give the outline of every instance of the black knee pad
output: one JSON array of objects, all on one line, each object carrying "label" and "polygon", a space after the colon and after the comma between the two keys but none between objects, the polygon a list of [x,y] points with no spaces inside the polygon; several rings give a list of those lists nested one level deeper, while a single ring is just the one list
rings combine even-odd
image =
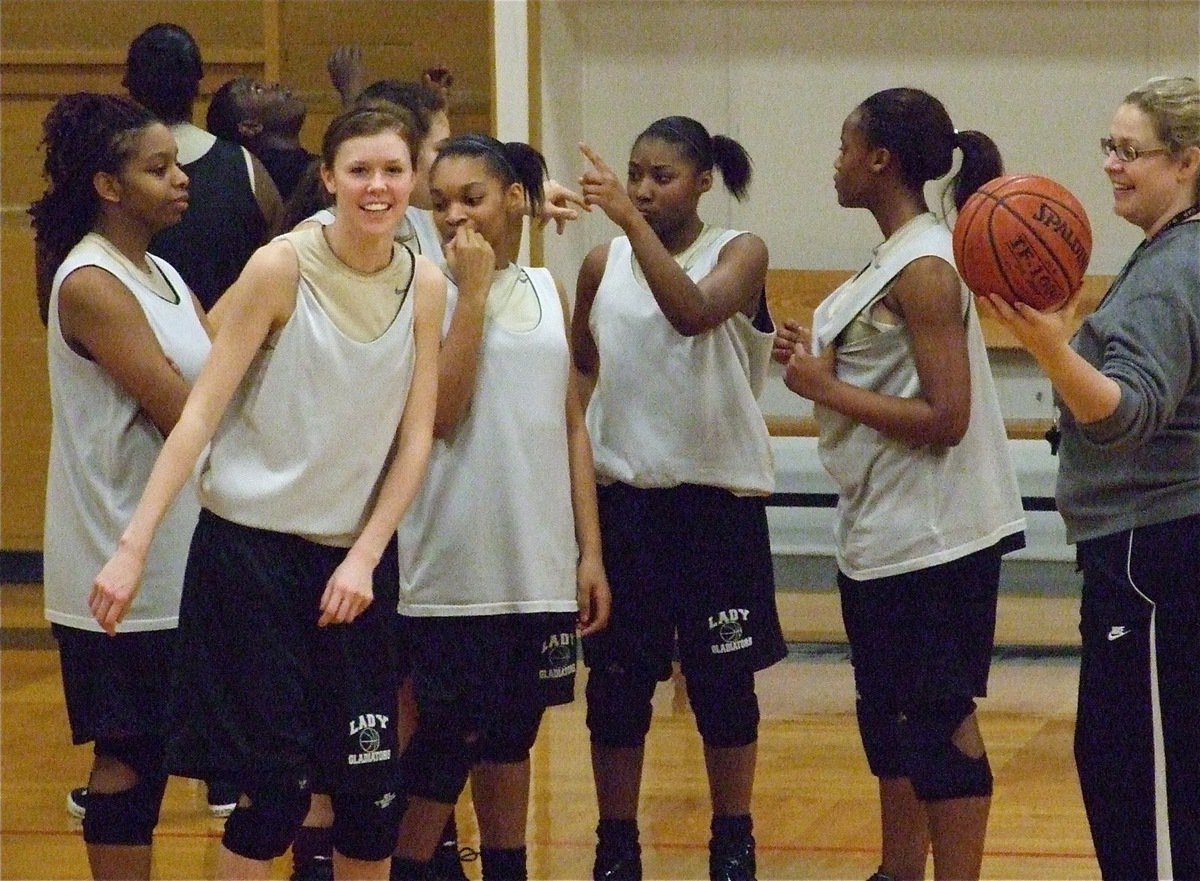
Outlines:
[{"label": "black knee pad", "polygon": [[481,738],[477,755],[480,761],[502,764],[513,764],[526,761],[537,738],[544,709],[539,708],[537,712],[524,718],[506,718]]},{"label": "black knee pad", "polygon": [[115,759],[134,771],[139,778],[150,779],[165,778],[165,744],[162,738],[149,736],[114,738],[97,738],[94,745],[94,755]]},{"label": "black knee pad", "polygon": [[445,804],[454,804],[465,787],[470,769],[479,760],[479,739],[475,734],[461,731],[457,726],[450,724],[439,724],[439,720],[423,716],[411,740],[400,758],[400,776],[405,794]]},{"label": "black knee pad", "polygon": [[153,737],[98,738],[93,749],[96,756],[116,760],[131,770],[137,778],[132,786],[118,792],[101,792],[90,786],[87,812],[83,820],[83,836],[86,843],[108,845],[147,846],[151,844],[154,829],[157,824],[167,781],[164,765],[164,745],[161,738]]},{"label": "black knee pad", "polygon": [[395,850],[403,802],[397,790],[378,793],[336,793],[331,796],[334,815],[332,834],[333,847],[340,853],[355,860],[376,861],[386,859]]},{"label": "black knee pad", "polygon": [[737,748],[750,745],[757,740],[760,711],[754,687],[754,677],[752,672],[740,672],[717,679],[705,676],[689,676],[686,680],[688,697],[696,718],[697,728],[706,746],[718,748]]},{"label": "black knee pad", "polygon": [[141,776],[132,787],[113,793],[100,792],[89,787],[86,812],[83,819],[83,836],[86,843],[102,845],[147,846],[151,844],[167,782],[167,775],[160,773],[153,777]]},{"label": "black knee pad", "polygon": [[993,778],[986,753],[974,758],[966,755],[954,745],[952,738],[960,726],[975,710],[975,702],[968,698],[948,698],[923,705],[910,711],[905,722],[905,736],[909,746],[909,776],[917,797],[923,801],[936,801],[970,797],[987,797],[993,793]]},{"label": "black knee pad", "polygon": [[900,714],[892,709],[859,697],[856,702],[856,712],[861,741],[872,774],[883,779],[907,777],[909,772]]},{"label": "black knee pad", "polygon": [[238,856],[261,861],[277,858],[286,852],[309,809],[311,797],[309,781],[305,778],[278,781],[276,785],[258,787],[246,793],[247,807],[239,803],[226,822],[222,842],[227,849]]},{"label": "black knee pad", "polygon": [[919,800],[929,802],[971,797],[990,797],[993,792],[993,778],[987,753],[975,758],[967,756],[951,743],[947,743],[936,755],[932,755],[924,762],[917,764],[910,775],[914,791]]},{"label": "black knee pad", "polygon": [[601,746],[615,748],[635,748],[643,745],[650,726],[652,714],[652,699],[658,680],[643,674],[633,674],[611,667],[594,667],[589,670],[586,692],[587,711],[586,720],[592,742]]}]

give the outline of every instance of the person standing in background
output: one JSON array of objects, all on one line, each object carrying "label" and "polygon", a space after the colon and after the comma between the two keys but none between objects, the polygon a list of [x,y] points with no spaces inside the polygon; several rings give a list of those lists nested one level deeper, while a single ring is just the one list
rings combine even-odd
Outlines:
[{"label": "person standing in background", "polygon": [[268,84],[254,77],[242,76],[227,81],[214,92],[206,116],[207,130],[218,138],[242,145],[258,158],[269,173],[285,203],[290,199],[304,172],[318,157],[303,147],[298,139],[307,114],[307,105],[289,89],[278,83]]},{"label": "person standing in background", "polygon": [[189,177],[191,193],[189,208],[180,223],[152,239],[150,250],[171,262],[198,296],[206,311],[210,311],[218,298],[235,281],[254,250],[264,243],[277,223],[282,205],[277,189],[263,164],[242,146],[219,139],[192,123],[193,108],[203,74],[200,50],[190,33],[176,24],[160,23],[147,28],[130,43],[123,82],[131,96],[169,125],[179,147],[180,164]]}]

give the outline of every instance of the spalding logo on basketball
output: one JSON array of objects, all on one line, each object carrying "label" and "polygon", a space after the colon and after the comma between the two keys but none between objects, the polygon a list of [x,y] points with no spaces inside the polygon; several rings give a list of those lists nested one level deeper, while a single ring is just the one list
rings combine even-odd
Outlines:
[{"label": "spalding logo on basketball", "polygon": [[994,178],[969,197],[959,213],[953,232],[953,247],[956,264],[967,286],[977,294],[994,293],[1011,302],[1021,301],[1039,310],[1054,310],[1079,290],[1090,258],[1092,243],[1091,227],[1082,205],[1067,189],[1049,178],[1033,175],[1010,175]]}]

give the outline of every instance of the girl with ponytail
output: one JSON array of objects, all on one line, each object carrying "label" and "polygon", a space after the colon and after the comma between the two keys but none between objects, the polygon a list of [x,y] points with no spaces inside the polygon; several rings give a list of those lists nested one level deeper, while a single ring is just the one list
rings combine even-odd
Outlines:
[{"label": "girl with ponytail", "polygon": [[590,634],[605,626],[610,598],[601,558],[592,457],[568,346],[568,307],[560,286],[546,269],[515,265],[526,215],[538,213],[544,194],[545,160],[524,143],[501,143],[484,134],[453,137],[439,147],[429,173],[433,217],[443,241],[449,285],[447,320],[440,357],[436,439],[427,482],[400,531],[400,634],[410,658],[418,726],[400,762],[407,803],[391,877],[423,879],[445,823],[470,774],[479,827],[484,878],[527,878],[525,840],[530,776],[529,755],[545,708],[573,699],[577,633]]},{"label": "girl with ponytail", "polygon": [[879,778],[883,852],[877,878],[920,879],[932,844],[935,878],[978,879],[993,780],[975,715],[975,698],[985,694],[992,647],[1001,555],[1024,545],[1022,509],[978,316],[954,265],[950,229],[928,209],[923,187],[950,172],[956,148],[962,153],[961,167],[948,186],[958,207],[983,183],[1003,172],[998,149],[980,132],[957,132],[940,101],[918,89],[894,88],[871,95],[843,123],[834,181],[839,205],[871,210],[885,239],[867,266],[817,307],[811,331],[789,322],[779,335],[774,356],[786,367],[785,384],[815,403],[821,458],[840,490],[837,533],[838,582],[854,666],[860,732],[871,771]]},{"label": "girl with ponytail", "polygon": [[654,122],[634,141],[625,184],[586,144],[580,148],[592,166],[580,179],[586,203],[601,208],[624,234],[590,252],[579,274],[573,332],[575,365],[594,385],[586,421],[594,445],[605,562],[613,593],[612,621],[605,632],[586,638],[588,723],[600,819],[594,878],[641,879],[637,816],[642,764],[655,686],[670,675],[675,644],[704,746],[713,811],[709,874],[716,879],[751,879],[756,870],[750,811],[759,718],[753,675],[786,655],[776,605],[764,500],[774,489],[774,470],[766,425],[756,400],[767,368],[774,331],[763,293],[769,254],[761,238],[749,233],[708,226],[697,210],[718,169],[728,191],[742,200],[751,181],[751,161],[741,145],[687,117],[671,116]]}]

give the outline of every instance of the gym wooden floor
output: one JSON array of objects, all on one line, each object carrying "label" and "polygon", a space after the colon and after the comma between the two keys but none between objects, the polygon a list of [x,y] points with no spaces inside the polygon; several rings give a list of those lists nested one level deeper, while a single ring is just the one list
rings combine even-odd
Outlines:
[{"label": "gym wooden floor", "polygon": [[[853,687],[835,595],[828,593],[780,593],[780,607],[793,655],[759,677],[762,723],[754,808],[760,879],[862,879],[876,868],[879,844],[876,790],[860,750],[853,710]],[[981,722],[997,780],[982,875],[995,879],[1085,879],[1098,877],[1074,771],[1071,747],[1077,668],[1076,602],[1073,598],[1002,598],[990,696],[982,702]],[[41,614],[41,585],[4,585],[0,590],[0,681],[2,685],[0,771],[0,879],[72,879],[89,877],[78,823],[65,812],[66,791],[84,781],[91,750],[70,745],[56,652]],[[646,879],[699,879],[707,876],[708,801],[700,743],[678,682],[660,686],[647,756],[640,822]],[[548,712],[533,758],[534,780],[529,823],[530,875],[538,879],[589,878],[596,818],[582,702]],[[172,778],[156,838],[155,875],[161,879],[210,878],[222,822],[208,817],[202,785]],[[463,844],[478,843],[474,816],[461,803],[457,812]],[[273,877],[287,878],[290,858],[277,860]],[[478,862],[466,865],[469,876],[478,878]]]}]

